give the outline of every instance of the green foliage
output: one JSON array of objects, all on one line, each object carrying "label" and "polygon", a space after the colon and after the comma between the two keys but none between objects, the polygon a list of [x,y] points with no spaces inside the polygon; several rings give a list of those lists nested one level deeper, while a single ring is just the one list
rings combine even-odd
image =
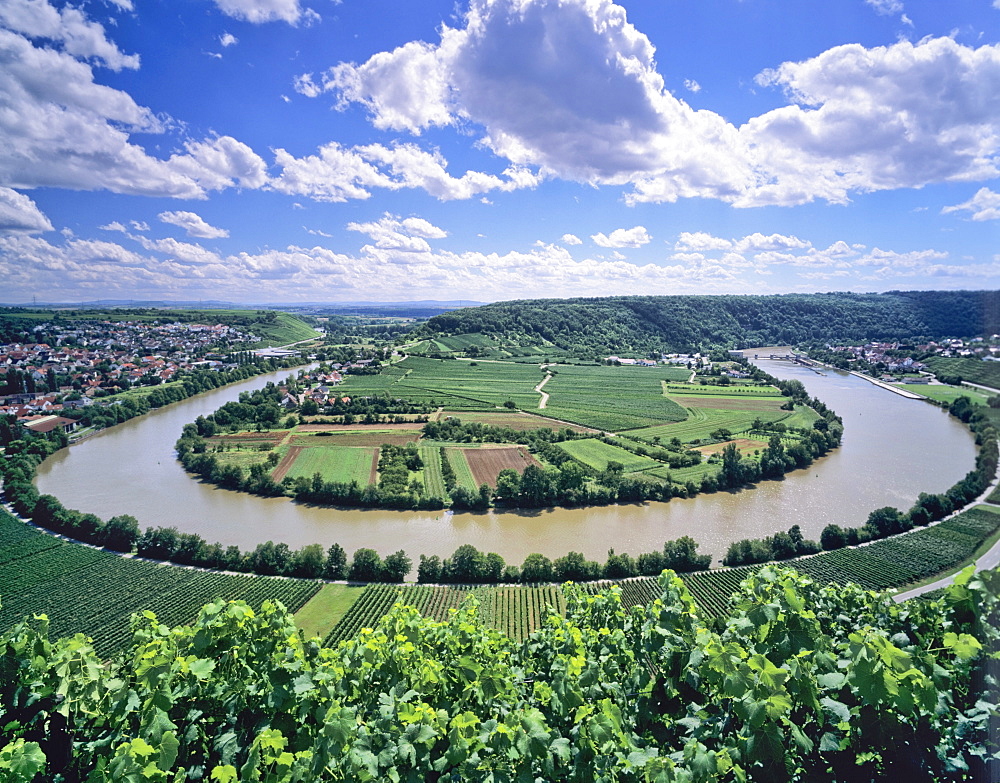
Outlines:
[{"label": "green foliage", "polygon": [[168,629],[150,613],[135,616],[129,654],[103,663],[81,636],[50,643],[44,618],[20,625],[0,637],[0,716],[6,728],[0,766],[7,779],[28,780],[43,767],[47,779],[265,781],[465,780],[518,781],[737,781],[973,780],[985,774],[984,758],[996,751],[987,732],[995,707],[976,685],[999,633],[987,620],[997,606],[1000,575],[964,576],[937,600],[902,605],[847,584],[823,588],[791,571],[766,568],[749,577],[734,600],[734,615],[720,626],[703,620],[683,583],[668,572],[660,582],[661,595],[643,607],[625,608],[618,588],[597,595],[568,588],[565,618],[551,613],[522,645],[483,625],[473,599],[437,623],[400,604],[379,623],[328,649],[301,638],[281,604],[265,603],[258,612],[241,603],[209,603],[192,626]]}]

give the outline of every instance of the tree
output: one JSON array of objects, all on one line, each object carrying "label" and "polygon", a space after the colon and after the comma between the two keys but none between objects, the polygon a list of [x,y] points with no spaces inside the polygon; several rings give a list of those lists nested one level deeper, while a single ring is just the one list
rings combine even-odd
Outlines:
[{"label": "tree", "polygon": [[435,555],[429,556],[421,555],[418,568],[418,583],[436,583],[441,581],[441,559]]},{"label": "tree", "polygon": [[126,514],[113,517],[107,521],[103,529],[102,542],[107,548],[122,552],[131,552],[140,535],[138,520],[134,517]]},{"label": "tree", "polygon": [[540,553],[531,553],[525,559],[520,570],[520,578],[523,583],[549,582],[553,581],[553,569],[551,560]]},{"label": "tree", "polygon": [[368,548],[361,548],[355,551],[348,578],[352,581],[370,582],[378,580],[382,565],[381,558],[375,550]]},{"label": "tree", "polygon": [[323,575],[326,559],[324,551],[320,544],[311,544],[303,547],[294,554],[290,571],[290,575],[305,578],[318,578]]},{"label": "tree", "polygon": [[401,549],[387,556],[381,565],[380,581],[398,583],[402,583],[412,567],[412,560],[406,555],[405,551]]},{"label": "tree", "polygon": [[847,535],[841,526],[832,523],[825,526],[821,534],[820,543],[823,550],[829,551],[841,548],[847,545]]},{"label": "tree", "polygon": [[722,449],[722,467],[720,475],[720,482],[724,487],[731,488],[742,486],[744,479],[744,473],[740,453],[735,443],[731,442]]},{"label": "tree", "polygon": [[331,580],[344,580],[347,576],[347,558],[345,550],[338,543],[334,543],[328,549],[324,566],[323,573],[324,578]]}]

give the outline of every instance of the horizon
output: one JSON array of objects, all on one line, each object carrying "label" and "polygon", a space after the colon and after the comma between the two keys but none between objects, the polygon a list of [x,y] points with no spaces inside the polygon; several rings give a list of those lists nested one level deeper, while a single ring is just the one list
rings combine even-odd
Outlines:
[{"label": "horizon", "polygon": [[882,293],[893,290],[997,290],[1000,277],[1000,0],[852,0],[836,5],[730,0],[667,4],[646,0],[434,0],[411,7],[371,0],[192,0],[181,9],[167,0],[108,0],[75,6],[61,0],[8,0],[0,10],[0,41],[6,62],[0,95],[11,110],[0,122],[0,266],[5,298],[79,303],[96,300],[267,302],[272,305],[444,302],[676,294]]}]

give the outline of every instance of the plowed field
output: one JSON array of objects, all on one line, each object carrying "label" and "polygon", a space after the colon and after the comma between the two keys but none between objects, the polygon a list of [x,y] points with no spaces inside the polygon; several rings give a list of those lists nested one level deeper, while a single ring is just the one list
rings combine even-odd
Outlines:
[{"label": "plowed field", "polygon": [[328,436],[306,435],[294,435],[292,441],[292,445],[305,447],[326,446],[376,447],[383,444],[402,445],[419,440],[420,432],[415,430],[396,430],[392,431],[376,430],[354,430],[343,432],[337,432]]},{"label": "plowed field", "polygon": [[520,473],[529,465],[539,463],[522,447],[504,447],[500,448],[484,448],[464,450],[464,454],[478,486],[485,483],[495,488],[498,475],[502,470],[509,468],[513,469]]}]

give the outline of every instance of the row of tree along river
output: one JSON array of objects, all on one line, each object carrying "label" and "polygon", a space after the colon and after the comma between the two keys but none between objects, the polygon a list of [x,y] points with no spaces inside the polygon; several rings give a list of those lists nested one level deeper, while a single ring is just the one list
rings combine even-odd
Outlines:
[{"label": "row of tree along river", "polygon": [[871,510],[887,505],[907,510],[922,491],[935,493],[947,490],[973,467],[976,446],[968,430],[937,407],[883,390],[861,379],[841,373],[819,375],[803,366],[760,360],[760,366],[775,377],[798,380],[844,419],[843,446],[808,468],[736,493],[724,492],[658,503],[589,508],[465,513],[314,508],[282,498],[265,499],[193,481],[175,458],[174,446],[183,425],[250,390],[288,377],[287,370],[193,397],[118,426],[51,456],[38,469],[38,491],[54,495],[67,507],[109,518],[124,513],[137,517],[141,527],[169,526],[248,551],[264,540],[282,541],[294,549],[313,543],[339,543],[348,553],[366,546],[387,554],[402,548],[416,561],[419,554],[447,556],[464,543],[501,554],[508,562],[521,562],[528,553],[538,552],[555,559],[572,549],[603,563],[609,548],[634,554],[659,549],[665,541],[689,535],[699,543],[700,551],[721,559],[732,540],[764,537],[798,524],[806,538],[818,539],[825,525],[861,526]]}]

